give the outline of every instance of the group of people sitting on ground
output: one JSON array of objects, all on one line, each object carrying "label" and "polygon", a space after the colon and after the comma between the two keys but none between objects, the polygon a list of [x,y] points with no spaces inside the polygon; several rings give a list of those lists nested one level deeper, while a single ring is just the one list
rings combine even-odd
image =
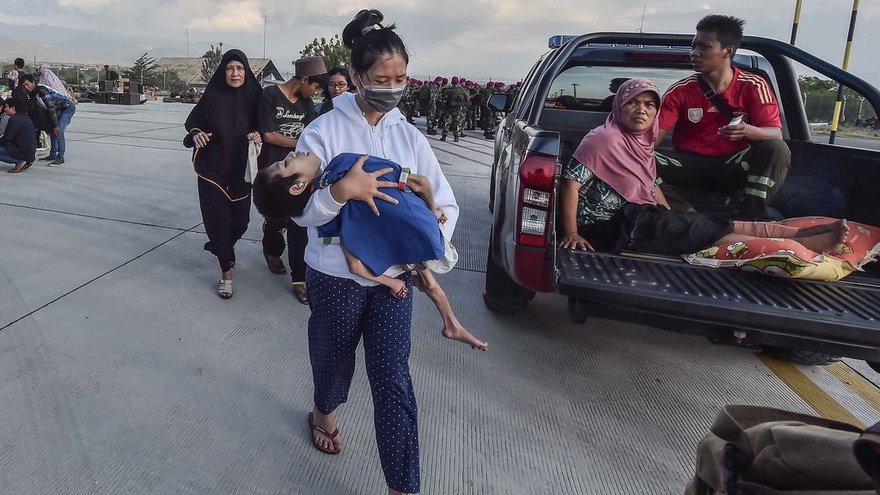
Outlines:
[{"label": "group of people sitting on ground", "polygon": [[24,60],[20,58],[14,62],[16,68],[7,75],[7,82],[10,86],[11,96],[1,102],[3,112],[0,116],[0,161],[14,165],[7,172],[18,173],[30,168],[36,159],[36,152],[40,133],[45,132],[49,135],[50,147],[49,154],[39,160],[47,161],[49,167],[56,167],[64,164],[66,148],[65,132],[76,110],[76,97],[70,90],[56,75],[46,68],[39,68],[40,80],[39,85],[33,74],[24,73]]},{"label": "group of people sitting on ground", "polygon": [[[699,21],[690,56],[697,73],[672,85],[663,96],[655,83],[646,79],[629,79],[619,85],[606,123],[587,134],[563,169],[560,193],[559,247],[580,250],[596,250],[617,253],[626,250],[672,255],[691,253],[719,243],[731,243],[756,238],[792,238],[810,250],[820,253],[833,252],[844,243],[849,229],[844,219],[800,230],[773,222],[773,215],[766,204],[780,188],[790,166],[791,154],[782,137],[779,108],[770,85],[762,77],[742,71],[732,65],[733,56],[741,41],[743,20],[728,16],[710,15]],[[740,191],[743,199],[733,221],[701,214],[688,207],[672,208],[660,184],[692,186],[728,193]],[[674,151],[659,151],[654,148],[673,128]]]}]

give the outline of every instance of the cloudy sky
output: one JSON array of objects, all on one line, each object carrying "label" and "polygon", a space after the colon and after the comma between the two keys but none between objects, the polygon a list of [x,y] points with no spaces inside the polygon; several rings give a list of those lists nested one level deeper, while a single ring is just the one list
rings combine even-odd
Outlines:
[{"label": "cloudy sky", "polygon": [[[253,57],[271,57],[282,72],[290,69],[290,63],[308,42],[317,37],[329,37],[339,32],[360,8],[377,8],[384,12],[387,21],[397,23],[399,32],[411,51],[411,75],[459,75],[475,79],[517,80],[525,75],[537,57],[546,50],[548,36],[555,34],[581,34],[593,31],[620,30],[654,32],[692,33],[697,19],[709,13],[725,13],[746,19],[745,33],[788,41],[796,2],[792,0],[744,0],[722,3],[675,0],[376,0],[370,3],[350,0],[318,1],[250,0],[2,0],[0,16],[5,23],[38,24],[105,31],[116,36],[141,36],[164,41],[165,45],[179,46],[179,56],[187,56],[187,30],[191,56],[201,56],[211,43],[224,42],[224,48],[238,47]],[[848,0],[803,0],[797,45],[834,64],[842,64],[852,2]],[[872,60],[880,35],[869,27],[878,25],[880,6],[876,2],[861,2],[849,70],[875,84],[880,86],[880,65]]]}]

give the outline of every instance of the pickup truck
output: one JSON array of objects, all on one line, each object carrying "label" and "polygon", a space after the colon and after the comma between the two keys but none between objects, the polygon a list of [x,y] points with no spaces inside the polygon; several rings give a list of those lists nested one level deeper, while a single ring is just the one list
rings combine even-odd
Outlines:
[{"label": "pickup truck", "polygon": [[[556,292],[568,298],[570,320],[581,325],[591,316],[632,322],[672,331],[705,336],[715,343],[752,347],[801,364],[826,364],[841,356],[862,359],[878,370],[880,359],[880,271],[875,262],[837,282],[784,279],[738,271],[691,266],[680,258],[629,253],[617,254],[556,249],[557,191],[561,169],[586,133],[606,120],[610,80],[617,78],[646,77],[656,81],[662,89],[694,72],[689,57],[692,34],[593,33],[574,37],[547,52],[534,64],[514,101],[502,93],[490,97],[489,109],[506,113],[496,132],[489,203],[493,218],[488,251],[484,301],[492,312],[513,312],[525,309],[536,292]],[[781,217],[828,216],[880,226],[880,207],[873,205],[880,191],[880,152],[862,144],[847,146],[814,140],[795,70],[827,77],[860,94],[860,113],[878,115],[880,92],[867,82],[785,42],[747,35],[734,58],[734,65],[768,79],[779,101],[784,137],[792,152],[792,166],[783,187],[771,205]],[[712,193],[677,190],[698,210],[717,215],[732,213],[731,198]],[[670,146],[668,139],[658,147]]]}]

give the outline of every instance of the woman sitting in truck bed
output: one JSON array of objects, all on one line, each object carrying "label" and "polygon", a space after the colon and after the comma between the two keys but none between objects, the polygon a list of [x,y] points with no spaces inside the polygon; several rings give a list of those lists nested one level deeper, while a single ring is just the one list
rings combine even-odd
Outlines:
[{"label": "woman sitting in truck bed", "polygon": [[612,110],[605,124],[586,135],[563,170],[560,191],[559,247],[581,250],[595,250],[617,254],[624,250],[670,255],[690,253],[721,243],[732,243],[760,238],[792,238],[808,249],[820,253],[831,252],[840,247],[846,239],[848,228],[845,220],[806,228],[791,227],[772,222],[743,222],[718,219],[700,213],[671,210],[660,189],[654,157],[654,142],[658,132],[657,114],[660,106],[660,93],[656,84],[646,79],[631,79],[622,85],[614,98]]}]

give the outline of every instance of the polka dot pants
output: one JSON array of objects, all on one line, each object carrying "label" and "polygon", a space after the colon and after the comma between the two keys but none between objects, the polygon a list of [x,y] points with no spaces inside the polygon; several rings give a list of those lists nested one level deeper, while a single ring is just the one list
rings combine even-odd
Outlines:
[{"label": "polka dot pants", "polygon": [[365,287],[352,280],[334,277],[308,268],[306,275],[311,309],[308,330],[310,360],[313,372],[314,398],[316,408],[327,415],[346,401],[355,367],[355,349],[363,336],[366,367],[374,403],[374,420],[379,456],[387,484],[392,489],[407,493],[417,493],[420,489],[417,407],[408,365],[412,314],[412,288],[409,274],[402,275],[409,291],[405,300],[396,300],[386,286]]}]

